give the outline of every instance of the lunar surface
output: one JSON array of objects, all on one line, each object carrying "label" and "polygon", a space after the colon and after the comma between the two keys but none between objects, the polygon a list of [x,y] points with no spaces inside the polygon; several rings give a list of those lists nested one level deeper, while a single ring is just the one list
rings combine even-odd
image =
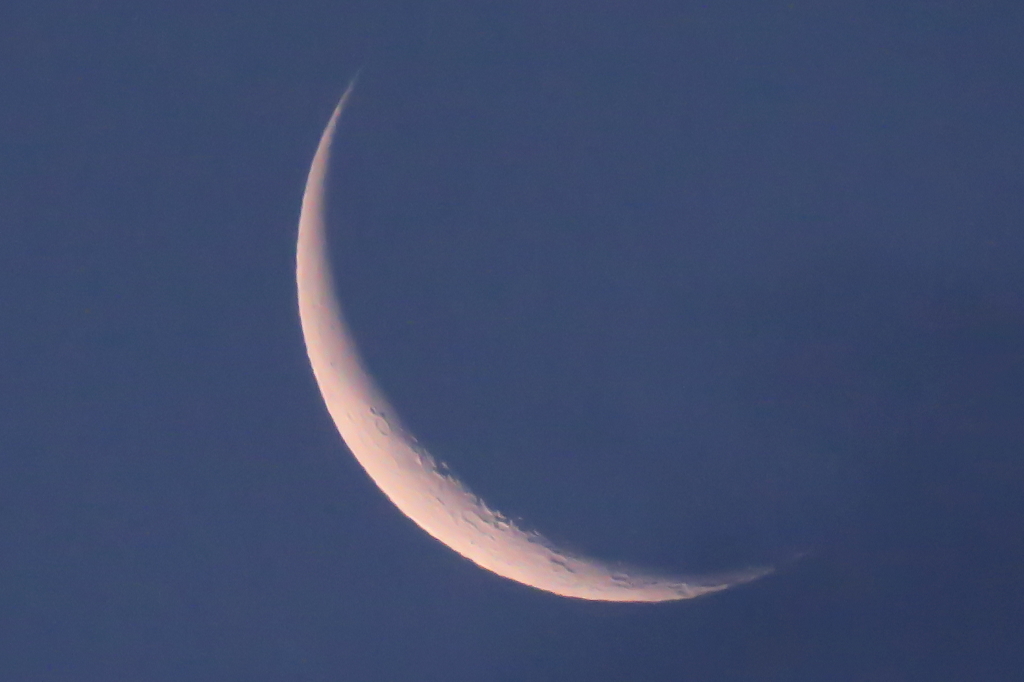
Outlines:
[{"label": "lunar surface", "polygon": [[364,365],[337,298],[329,260],[326,225],[326,184],[332,143],[338,121],[351,96],[354,82],[341,98],[322,135],[309,172],[302,203],[297,243],[297,281],[300,318],[309,359],[327,408],[344,442],[370,477],[401,512],[437,540],[484,569],[527,586],[566,597],[590,600],[626,602],[657,602],[692,598],[756,579],[772,569],[750,569],[728,574],[676,577],[623,568],[563,551],[537,533],[525,530],[485,504],[428,453],[404,427]]}]

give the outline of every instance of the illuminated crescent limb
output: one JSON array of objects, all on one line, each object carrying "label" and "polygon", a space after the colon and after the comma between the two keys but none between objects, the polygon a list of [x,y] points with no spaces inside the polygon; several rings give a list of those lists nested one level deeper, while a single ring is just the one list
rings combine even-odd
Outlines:
[{"label": "illuminated crescent limb", "polygon": [[338,121],[353,92],[354,80],[345,92],[325,128],[310,169],[302,202],[297,243],[297,279],[299,312],[309,359],[322,395],[340,435],[370,477],[397,508],[431,536],[479,566],[508,579],[558,595],[589,600],[633,602],[656,602],[691,598],[750,581],[770,572],[771,568],[753,569],[727,575],[672,578],[620,569],[560,550],[539,534],[523,530],[470,492],[463,484],[440,467],[405,428],[366,369],[337,299],[327,251],[325,197],[330,151]]}]

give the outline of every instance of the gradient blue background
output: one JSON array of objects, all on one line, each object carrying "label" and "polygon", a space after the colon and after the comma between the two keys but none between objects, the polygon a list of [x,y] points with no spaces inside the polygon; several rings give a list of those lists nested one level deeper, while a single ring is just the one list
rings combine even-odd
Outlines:
[{"label": "gradient blue background", "polygon": [[[585,680],[1010,680],[1024,667],[1024,8],[1016,1],[795,2],[65,2],[8,0],[0,9],[0,678],[6,681],[129,680]],[[292,260],[299,201],[313,148],[337,97],[360,66],[363,74],[337,145],[331,198],[339,288],[369,364],[414,432],[489,502],[567,546],[598,556],[677,571],[704,571],[806,556],[770,579],[694,602],[652,606],[588,604],[545,595],[486,574],[430,539],[388,504],[340,443],[311,377],[298,324]]]}]

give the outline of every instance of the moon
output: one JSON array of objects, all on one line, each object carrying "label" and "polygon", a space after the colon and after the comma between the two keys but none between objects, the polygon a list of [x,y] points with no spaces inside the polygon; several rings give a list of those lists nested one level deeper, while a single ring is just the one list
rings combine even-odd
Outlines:
[{"label": "moon", "polygon": [[311,367],[327,408],[345,444],[378,487],[400,511],[438,541],[484,569],[515,582],[564,597],[609,602],[659,602],[693,598],[757,579],[773,570],[769,568],[748,569],[727,574],[696,576],[663,576],[653,572],[625,568],[563,551],[538,533],[525,530],[477,497],[424,449],[402,423],[365,366],[336,295],[327,247],[325,187],[335,129],[354,89],[354,80],[341,98],[323,132],[309,172],[302,201],[297,240],[297,287],[301,325]]}]

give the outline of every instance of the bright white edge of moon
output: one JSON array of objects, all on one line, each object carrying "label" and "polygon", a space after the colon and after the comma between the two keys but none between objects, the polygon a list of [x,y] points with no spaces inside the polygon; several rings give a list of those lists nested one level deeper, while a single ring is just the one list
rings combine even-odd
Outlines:
[{"label": "bright white edge of moon", "polygon": [[355,85],[354,80],[341,98],[322,135],[309,172],[302,203],[297,242],[297,286],[301,324],[312,369],[328,409],[343,440],[370,477],[399,510],[437,540],[479,566],[505,578],[561,596],[589,600],[625,602],[658,602],[693,598],[754,580],[772,571],[771,567],[750,569],[727,574],[671,577],[622,568],[562,551],[538,533],[525,531],[500,513],[492,509],[440,466],[404,427],[365,367],[337,300],[327,249],[325,195],[331,148],[336,126]]}]

